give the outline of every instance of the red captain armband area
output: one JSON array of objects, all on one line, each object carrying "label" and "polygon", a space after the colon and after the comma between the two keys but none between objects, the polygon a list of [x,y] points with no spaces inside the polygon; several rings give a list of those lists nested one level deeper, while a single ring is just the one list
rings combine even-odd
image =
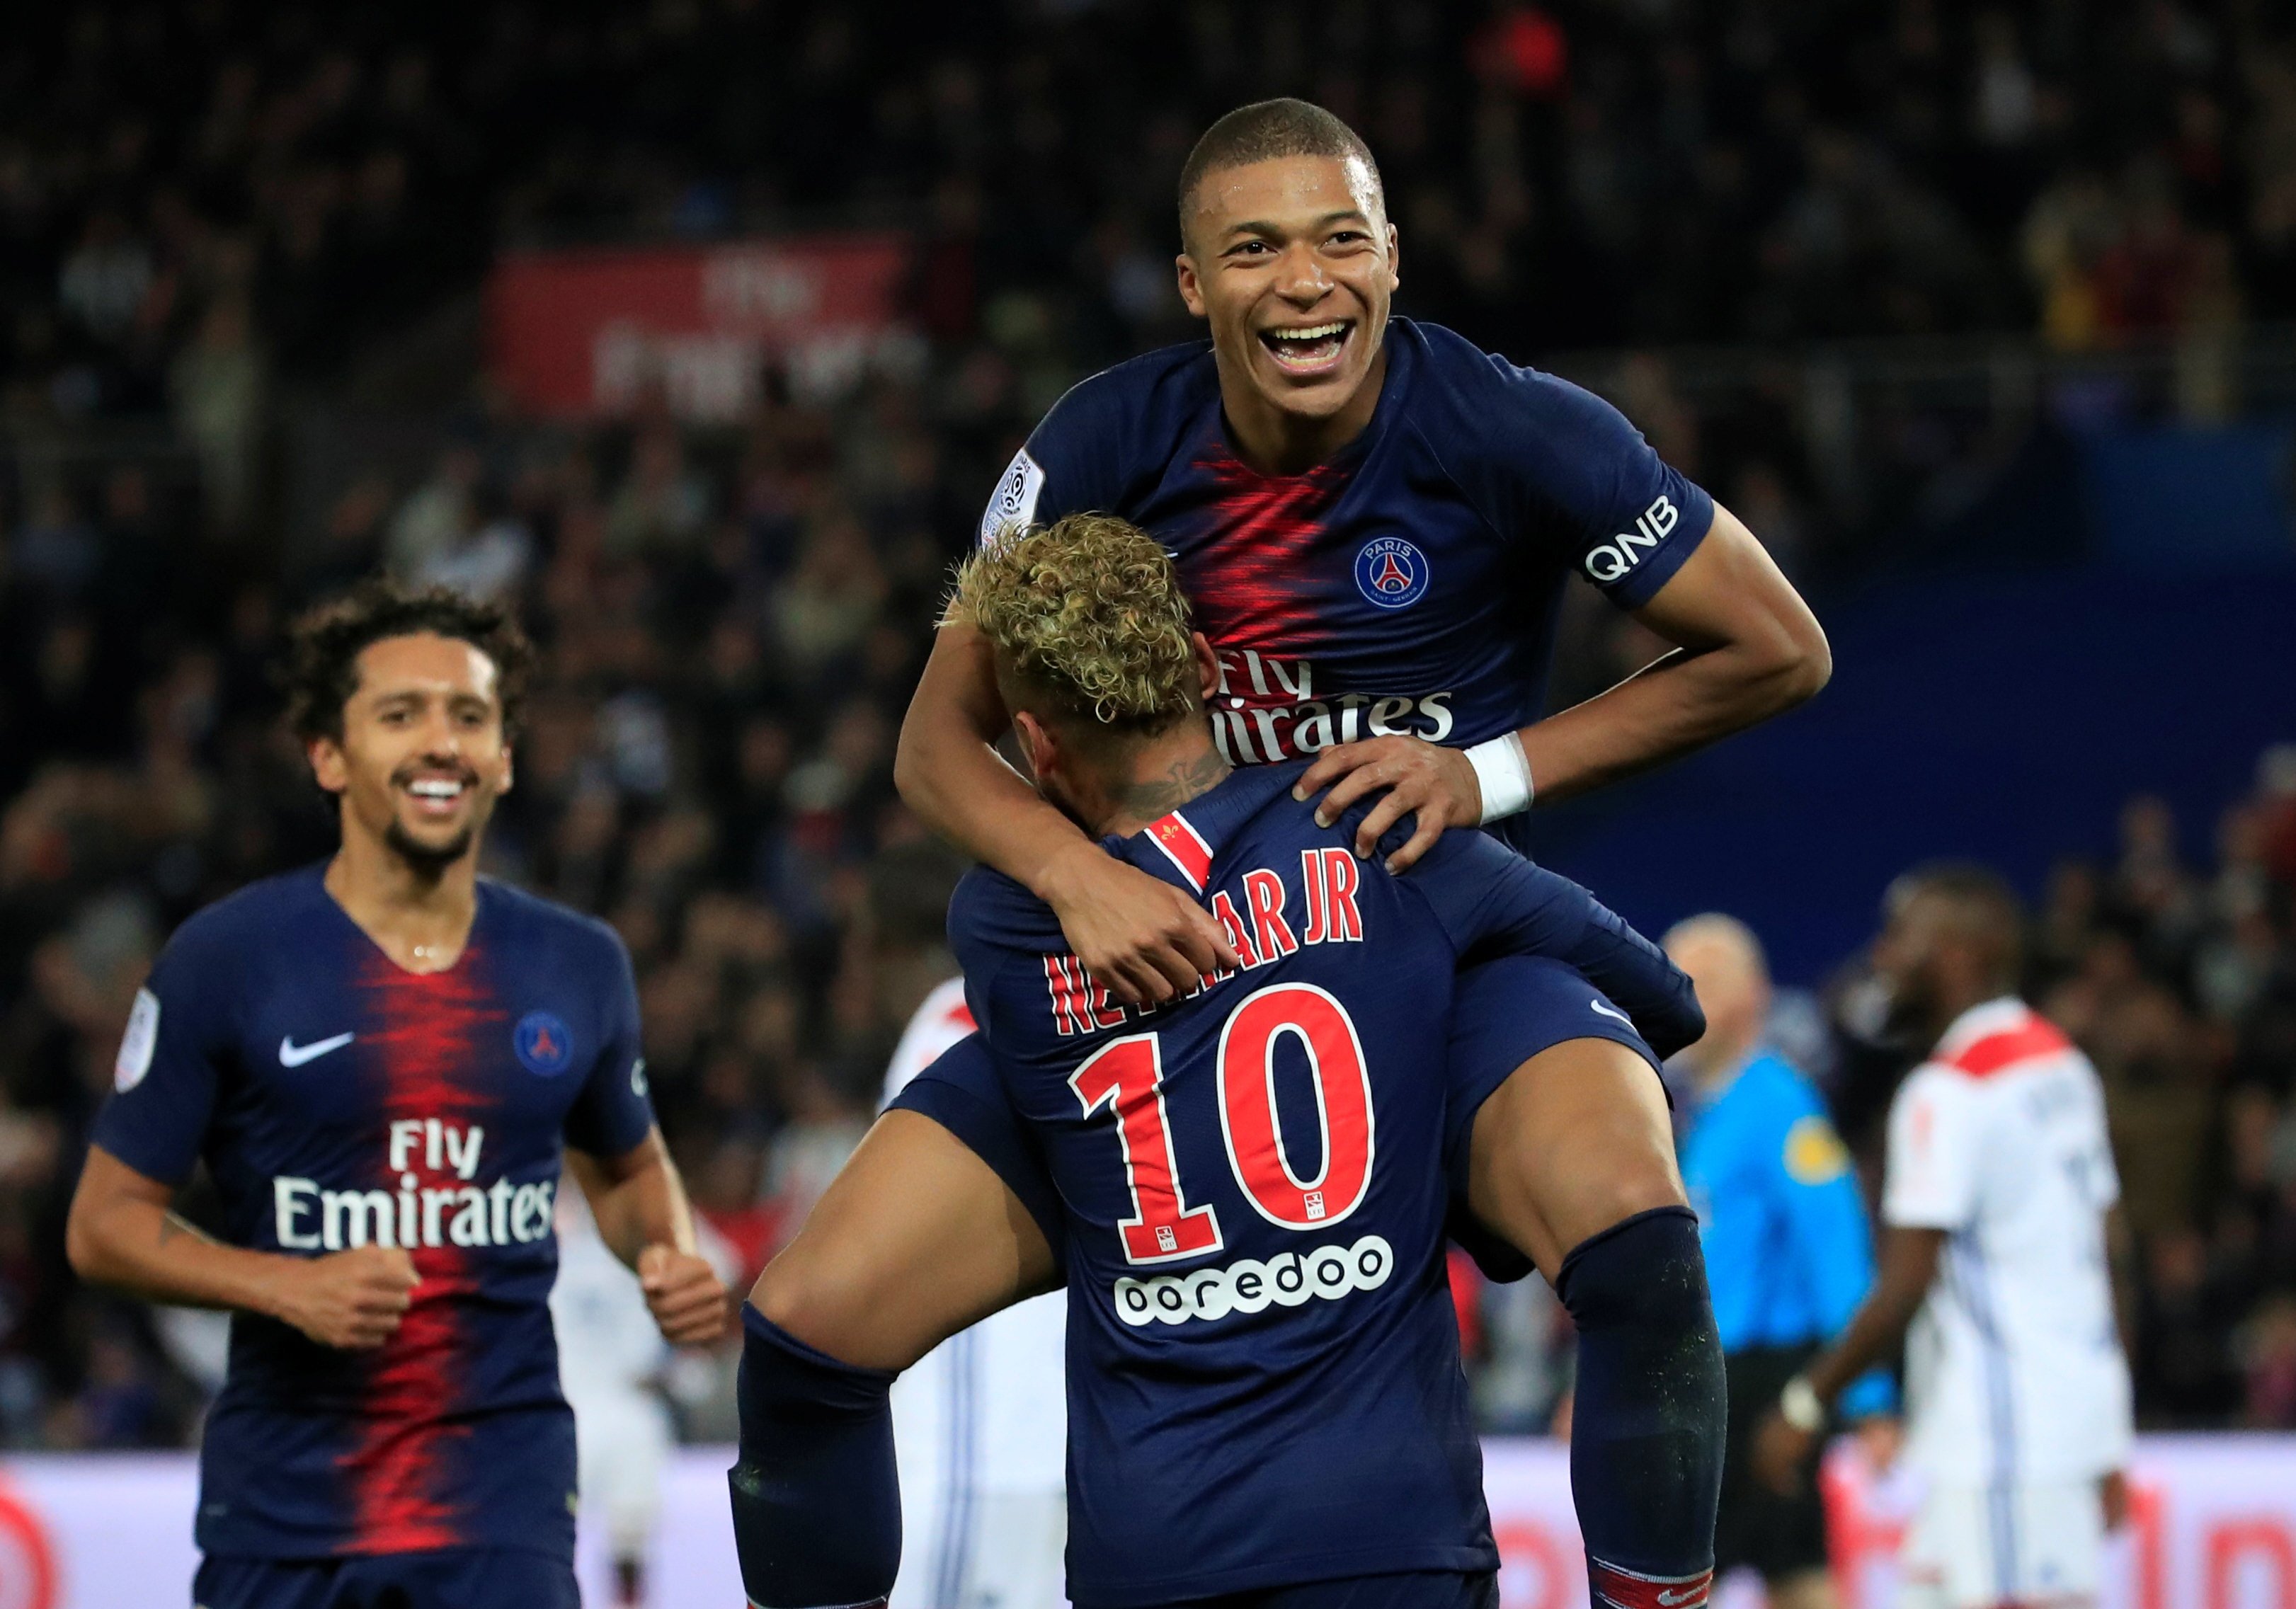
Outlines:
[{"label": "red captain armband area", "polygon": [[1590,1575],[1595,1604],[1611,1609],[1705,1609],[1710,1593],[1713,1573],[1710,1570],[1678,1577],[1660,1577],[1641,1574],[1589,1559]]},{"label": "red captain armband area", "polygon": [[1980,1037],[1944,1063],[1972,1077],[1985,1077],[2021,1063],[2062,1053],[2071,1048],[2070,1040],[2051,1023],[2037,1016],[2020,1027]]},{"label": "red captain armband area", "polygon": [[[1305,907],[1305,928],[1296,931],[1285,911],[1289,893],[1282,878],[1266,867],[1250,870],[1242,877],[1243,913],[1225,889],[1214,893],[1209,904],[1248,972],[1298,952],[1304,945],[1362,943],[1365,926],[1357,896],[1361,870],[1349,849],[1331,847],[1300,851],[1300,878]],[[1062,1039],[1120,1025],[1171,1007],[1126,1007],[1094,980],[1072,954],[1046,955],[1043,965],[1055,1033]],[[1177,847],[1159,838],[1158,843],[1185,873],[1190,864],[1183,856],[1202,841],[1181,821]],[[1224,969],[1201,981],[1183,1000],[1192,1000],[1236,975]]]}]

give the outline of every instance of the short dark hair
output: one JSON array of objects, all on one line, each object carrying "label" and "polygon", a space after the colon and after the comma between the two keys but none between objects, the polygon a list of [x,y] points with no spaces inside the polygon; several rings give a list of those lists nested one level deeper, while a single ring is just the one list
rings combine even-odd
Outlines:
[{"label": "short dark hair", "polygon": [[1360,158],[1370,172],[1375,193],[1383,200],[1383,184],[1368,144],[1344,120],[1321,107],[1296,98],[1283,97],[1246,104],[1222,116],[1201,136],[1184,162],[1177,186],[1178,219],[1185,238],[1193,198],[1202,179],[1210,173],[1262,161],[1291,157],[1322,157],[1341,161]]},{"label": "short dark hair", "polygon": [[1964,861],[1937,861],[1918,865],[1899,877],[1890,888],[1890,903],[1893,908],[1915,897],[1935,897],[1951,906],[1963,934],[1982,947],[1989,948],[1999,981],[2013,985],[2022,974],[2026,939],[2027,916],[2024,903],[2006,878],[1983,864]]},{"label": "short dark hair", "polygon": [[506,734],[515,734],[533,655],[531,645],[509,609],[439,587],[414,590],[379,577],[361,584],[343,597],[314,608],[299,618],[291,628],[284,675],[289,725],[298,739],[307,743],[322,737],[341,740],[345,705],[358,687],[358,656],[377,641],[405,636],[430,634],[462,641],[482,651],[494,665]]}]

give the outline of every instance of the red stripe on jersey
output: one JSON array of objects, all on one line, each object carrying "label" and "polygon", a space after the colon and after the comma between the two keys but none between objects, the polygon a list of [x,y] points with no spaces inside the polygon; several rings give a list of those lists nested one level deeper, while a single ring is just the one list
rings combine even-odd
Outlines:
[{"label": "red stripe on jersey", "polygon": [[976,1021],[966,1002],[960,999],[950,1007],[944,1019],[947,1027],[967,1033],[974,1031],[977,1026]]},{"label": "red stripe on jersey", "polygon": [[1202,463],[1220,489],[1210,539],[1188,556],[1183,578],[1198,626],[1217,647],[1235,650],[1252,649],[1262,654],[1310,654],[1328,642],[1331,629],[1317,611],[1317,568],[1308,561],[1324,530],[1324,522],[1350,483],[1350,471],[1322,464],[1296,476],[1264,477],[1224,452]]},{"label": "red stripe on jersey", "polygon": [[1946,1064],[1973,1077],[1986,1077],[2018,1064],[2061,1053],[2071,1048],[2070,1041],[2052,1024],[2036,1015],[2021,1026],[1982,1036],[1949,1058]]},{"label": "red stripe on jersey", "polygon": [[[440,1495],[450,1458],[468,1454],[472,1431],[456,1419],[463,1388],[478,1369],[460,1305],[480,1285],[464,1248],[417,1246],[408,1248],[420,1280],[397,1332],[373,1355],[357,1439],[339,1462],[350,1480],[357,1533],[348,1550],[364,1554],[392,1554],[455,1546],[466,1540],[463,1513]],[[482,960],[473,945],[444,974],[412,975],[377,954],[359,983],[372,1001],[385,1081],[380,1094],[387,1119],[464,1119],[482,1111],[482,1099],[469,1086],[468,1071],[480,1058],[482,1033],[508,1033],[508,1020],[483,983]],[[377,1185],[397,1198],[403,1181],[378,1179]]]},{"label": "red stripe on jersey", "polygon": [[1589,1559],[1591,1582],[1596,1604],[1613,1609],[1705,1609],[1712,1582],[1712,1571],[1680,1577],[1652,1577]]},{"label": "red stripe on jersey", "polygon": [[1180,870],[1195,891],[1201,894],[1205,888],[1213,859],[1210,845],[1185,818],[1175,811],[1152,823],[1145,830],[1152,840]]}]

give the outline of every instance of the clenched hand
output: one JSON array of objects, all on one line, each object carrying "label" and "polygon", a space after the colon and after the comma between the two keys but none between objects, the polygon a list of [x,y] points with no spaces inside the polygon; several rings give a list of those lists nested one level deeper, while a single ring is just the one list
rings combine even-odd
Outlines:
[{"label": "clenched hand", "polygon": [[675,1345],[701,1345],[715,1341],[724,1329],[730,1308],[729,1292],[710,1263],[700,1256],[659,1243],[646,1246],[640,1254],[636,1269],[649,1309],[664,1339]]},{"label": "clenched hand", "polygon": [[1084,843],[1061,863],[1058,878],[1046,895],[1074,953],[1090,974],[1124,1004],[1144,1005],[1179,997],[1217,970],[1240,968],[1241,961],[1217,919],[1182,890],[1107,854],[1095,845]]},{"label": "clenched hand", "polygon": [[1326,750],[1294,785],[1293,797],[1303,801],[1329,788],[1316,812],[1317,824],[1328,827],[1360,799],[1384,788],[1385,796],[1367,813],[1355,833],[1355,854],[1369,860],[1382,837],[1407,813],[1416,815],[1413,835],[1386,862],[1390,871],[1404,872],[1431,848],[1447,828],[1480,824],[1483,799],[1477,774],[1463,751],[1433,744],[1415,736],[1389,736],[1343,744]]},{"label": "clenched hand", "polygon": [[363,1351],[381,1345],[397,1331],[420,1279],[409,1254],[402,1249],[369,1244],[296,1263],[277,1315],[320,1345]]}]

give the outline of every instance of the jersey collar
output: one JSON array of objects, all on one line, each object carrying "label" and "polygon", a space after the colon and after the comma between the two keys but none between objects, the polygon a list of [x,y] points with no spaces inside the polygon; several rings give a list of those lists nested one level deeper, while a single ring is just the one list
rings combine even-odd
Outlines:
[{"label": "jersey collar", "polygon": [[1965,1009],[1953,1021],[1930,1054],[1931,1061],[1951,1061],[1980,1039],[2023,1027],[2033,1017],[2030,1007],[2016,995],[2004,995]]},{"label": "jersey collar", "polygon": [[1111,853],[1199,897],[1207,892],[1214,861],[1242,828],[1280,794],[1286,792],[1308,764],[1303,761],[1286,764],[1239,767],[1212,788],[1129,837],[1106,838],[1103,843]]}]

